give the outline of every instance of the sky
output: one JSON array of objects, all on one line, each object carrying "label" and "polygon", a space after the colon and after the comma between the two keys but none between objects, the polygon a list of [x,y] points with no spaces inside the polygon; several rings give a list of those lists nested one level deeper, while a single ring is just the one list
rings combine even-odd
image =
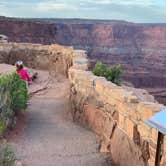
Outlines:
[{"label": "sky", "polygon": [[3,16],[13,17],[36,18],[80,18],[97,19],[120,20],[124,20],[132,22],[153,23],[166,23],[166,0],[0,0],[0,15]]}]

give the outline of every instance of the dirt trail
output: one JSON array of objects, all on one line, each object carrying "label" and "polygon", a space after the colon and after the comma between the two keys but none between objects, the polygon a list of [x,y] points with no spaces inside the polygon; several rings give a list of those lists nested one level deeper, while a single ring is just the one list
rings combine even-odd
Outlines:
[{"label": "dirt trail", "polygon": [[46,90],[39,93],[33,96],[30,101],[30,104],[26,111],[25,115],[25,119],[20,120],[16,128],[12,133],[12,137],[10,140],[16,150],[17,156],[22,161],[25,166],[104,166],[108,165],[105,155],[98,152],[98,144],[96,136],[91,132],[73,123],[70,115],[68,99],[69,93],[68,80],[61,78],[53,81],[57,83],[50,87]]}]

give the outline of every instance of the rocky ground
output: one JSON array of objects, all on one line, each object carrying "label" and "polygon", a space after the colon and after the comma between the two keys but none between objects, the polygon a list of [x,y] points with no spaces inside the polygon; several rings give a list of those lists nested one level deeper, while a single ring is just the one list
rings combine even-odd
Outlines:
[{"label": "rocky ground", "polygon": [[[99,153],[98,149],[99,145],[98,141],[97,136],[90,131],[79,126],[73,123],[72,118],[70,114],[69,95],[69,85],[67,80],[62,77],[58,77],[54,79],[49,76],[48,72],[42,71],[38,71],[38,79],[30,85],[29,92],[33,95],[29,102],[30,103],[25,113],[20,115],[17,120],[17,125],[15,129],[10,134],[8,140],[13,146],[16,152],[18,160],[22,161],[23,165],[28,166],[94,166],[104,166],[111,165],[110,157],[105,154]],[[0,65],[1,70],[3,67],[3,72],[9,72],[14,70],[13,66],[4,65]],[[29,73],[33,73],[32,69]]]}]

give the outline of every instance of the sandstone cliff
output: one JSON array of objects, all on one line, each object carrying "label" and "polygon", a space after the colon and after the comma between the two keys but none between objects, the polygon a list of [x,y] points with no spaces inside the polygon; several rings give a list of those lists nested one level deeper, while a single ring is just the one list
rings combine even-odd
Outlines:
[{"label": "sandstone cliff", "polygon": [[[40,43],[44,44],[57,43],[65,45],[71,45],[79,48],[88,50],[88,57],[90,58],[92,67],[96,61],[100,60],[111,65],[114,64],[122,64],[124,71],[123,77],[125,81],[131,82],[136,87],[148,89],[153,94],[162,102],[166,103],[165,93],[160,92],[166,91],[165,87],[166,83],[166,67],[165,69],[166,61],[166,24],[137,24],[125,22],[115,21],[101,21],[81,20],[77,21],[69,20],[58,20],[54,19],[49,21],[50,20],[24,20],[1,18],[0,21],[0,33],[9,36],[9,41],[24,42]],[[153,90],[152,92],[151,87]]]}]

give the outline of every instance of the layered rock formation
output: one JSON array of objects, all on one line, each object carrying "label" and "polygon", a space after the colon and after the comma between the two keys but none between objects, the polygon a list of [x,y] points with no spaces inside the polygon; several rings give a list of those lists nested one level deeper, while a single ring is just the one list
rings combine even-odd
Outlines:
[{"label": "layered rock formation", "polygon": [[137,24],[125,22],[115,21],[104,21],[82,20],[58,20],[54,19],[50,20],[24,20],[1,18],[0,21],[0,33],[9,36],[9,41],[24,42],[41,43],[48,44],[53,43],[57,43],[65,45],[71,45],[77,48],[86,49],[88,52],[88,56],[91,61],[91,67],[99,60],[111,65],[118,64],[122,64],[123,70],[123,79],[128,82],[130,82],[136,87],[148,89],[153,94],[158,98],[161,102],[166,103],[165,93],[160,93],[166,90],[165,86],[166,84],[166,67],[165,69],[166,61],[166,24]]}]

